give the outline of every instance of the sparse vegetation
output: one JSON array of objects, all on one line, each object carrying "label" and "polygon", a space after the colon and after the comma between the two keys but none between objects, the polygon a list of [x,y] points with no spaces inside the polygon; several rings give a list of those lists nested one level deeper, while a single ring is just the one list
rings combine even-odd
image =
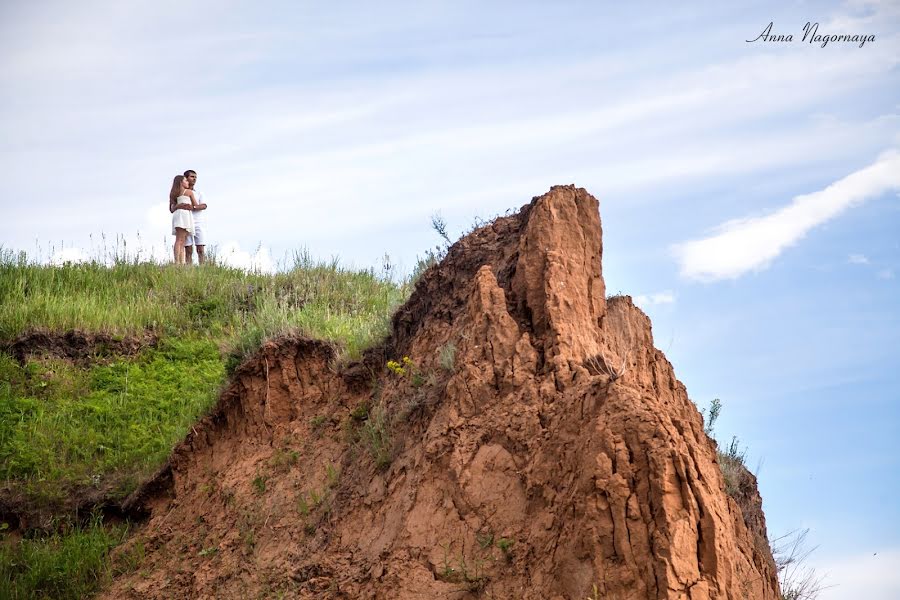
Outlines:
[{"label": "sparse vegetation", "polygon": [[737,437],[733,437],[725,451],[717,450],[720,468],[724,479],[726,491],[730,496],[735,497],[739,494],[742,480],[746,471],[746,449],[741,449]]},{"label": "sparse vegetation", "polygon": [[453,371],[455,364],[455,359],[457,348],[453,342],[447,342],[441,349],[439,359],[439,363],[442,369],[449,372]]},{"label": "sparse vegetation", "polygon": [[700,412],[704,422],[704,431],[709,437],[713,437],[714,427],[721,411],[721,402],[717,397],[711,401],[708,413],[706,409],[701,409]]},{"label": "sparse vegetation", "polygon": [[364,421],[369,418],[369,414],[370,406],[368,401],[362,401],[352,410],[350,414],[351,418],[357,421]]},{"label": "sparse vegetation", "polygon": [[[717,455],[720,468],[725,484],[726,492],[732,497],[738,499],[742,480],[746,470],[746,448],[741,448],[738,438],[734,436],[724,452],[717,441]],[[717,398],[711,401],[709,410],[701,409],[700,412],[704,419],[704,432],[711,438],[715,440],[715,425],[721,413],[722,405],[720,400]]]},{"label": "sparse vegetation", "polygon": [[497,540],[496,544],[503,554],[505,558],[508,562],[512,560],[512,548],[515,542],[513,539],[502,537]]},{"label": "sparse vegetation", "polygon": [[[806,549],[806,537],[808,530],[798,531],[767,541],[777,568],[782,595],[780,600],[815,600],[824,589],[823,580],[805,561],[814,549]],[[727,493],[742,505],[742,495],[741,485],[747,476],[746,459],[746,448],[741,448],[737,437],[733,436],[727,447],[723,450],[719,447],[717,454]],[[722,402],[717,398],[711,401],[708,411],[702,408],[700,412],[704,419],[704,432],[714,440],[715,425],[721,413]],[[760,535],[760,543],[765,546],[766,540]],[[742,511],[750,508],[742,506]]]},{"label": "sparse vegetation", "polygon": [[393,445],[388,417],[382,407],[375,407],[370,413],[368,418],[361,428],[360,433],[361,438],[372,457],[378,469],[386,469],[390,464],[393,458]]},{"label": "sparse vegetation", "polygon": [[276,449],[271,458],[270,462],[276,471],[284,472],[295,466],[299,460],[300,453],[295,450],[287,449]]},{"label": "sparse vegetation", "polygon": [[417,263],[413,271],[411,278],[412,283],[417,281],[422,274],[430,267],[441,262],[446,255],[452,243],[448,234],[446,222],[440,214],[436,213],[431,216],[431,222],[432,228],[438,235],[442,241],[433,247],[426,250],[423,257],[417,257]]},{"label": "sparse vegetation", "polygon": [[809,529],[792,532],[774,539],[770,543],[779,576],[779,582],[783,600],[815,600],[828,586],[824,585],[824,577],[817,574],[813,568],[809,567],[806,561],[815,548],[807,548],[806,539]]},{"label": "sparse vegetation", "polygon": [[328,420],[328,415],[317,415],[309,420],[310,426],[313,430],[317,430],[324,426],[324,425]]},{"label": "sparse vegetation", "polygon": [[307,517],[310,513],[310,506],[308,500],[307,502],[306,493],[301,491],[298,495],[297,501],[298,511],[302,515],[300,516]]},{"label": "sparse vegetation", "polygon": [[262,475],[258,475],[253,479],[252,484],[254,491],[257,495],[261,495],[265,493],[267,488],[267,478]]},{"label": "sparse vegetation", "polygon": [[608,377],[613,382],[619,379],[627,371],[627,366],[628,352],[626,351],[622,359],[621,365],[617,367],[613,366],[609,360],[602,353],[595,356],[588,357],[583,365],[591,372],[598,375],[603,375]]},{"label": "sparse vegetation", "polygon": [[396,376],[407,380],[413,388],[419,388],[427,382],[426,378],[417,365],[408,356],[404,356],[400,361],[395,361],[391,360],[387,362],[387,369]]},{"label": "sparse vegetation", "polygon": [[448,582],[462,584],[467,591],[476,592],[483,590],[490,579],[485,572],[484,568],[487,558],[481,556],[467,557],[461,553],[453,560],[449,558],[449,547],[443,546],[444,552],[443,568],[439,575],[441,579]]}]

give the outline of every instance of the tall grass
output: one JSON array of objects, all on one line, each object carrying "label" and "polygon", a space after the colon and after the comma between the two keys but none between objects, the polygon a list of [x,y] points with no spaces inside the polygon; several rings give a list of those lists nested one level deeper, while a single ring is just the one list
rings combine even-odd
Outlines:
[{"label": "tall grass", "polygon": [[77,600],[90,596],[111,573],[107,558],[110,549],[123,541],[128,529],[122,525],[105,526],[97,516],[91,523],[65,531],[33,538],[26,538],[12,543],[0,533],[0,600],[26,600],[37,599],[60,600]]},{"label": "tall grass", "polygon": [[291,330],[337,342],[352,357],[387,333],[391,313],[408,296],[408,285],[380,276],[373,270],[352,270],[341,267],[336,261],[316,262],[306,253],[296,253],[291,268],[271,276],[212,264],[197,269],[151,263],[118,262],[108,266],[98,261],[50,266],[28,261],[27,256],[0,249],[0,340],[10,340],[27,329],[38,328],[60,331],[79,329],[122,335],[141,334],[147,330],[173,335],[191,331],[222,339],[243,354],[257,347],[264,338]]}]

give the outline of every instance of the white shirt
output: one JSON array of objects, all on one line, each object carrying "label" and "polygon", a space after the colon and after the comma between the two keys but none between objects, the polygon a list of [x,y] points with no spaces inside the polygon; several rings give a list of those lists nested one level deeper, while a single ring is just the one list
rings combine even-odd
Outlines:
[{"label": "white shirt", "polygon": [[[192,210],[194,224],[203,224],[205,220],[204,217],[205,210]],[[194,194],[198,205],[203,203],[203,194],[196,189],[193,189]]]}]

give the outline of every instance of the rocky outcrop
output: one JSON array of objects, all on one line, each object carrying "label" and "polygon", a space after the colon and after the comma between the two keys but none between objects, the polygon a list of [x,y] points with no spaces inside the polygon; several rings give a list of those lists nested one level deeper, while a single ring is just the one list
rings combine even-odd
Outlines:
[{"label": "rocky outcrop", "polygon": [[[338,370],[326,344],[291,338],[268,344],[237,372],[214,413],[194,428],[155,483],[136,495],[133,503],[151,516],[121,554],[143,548],[147,555],[139,572],[117,578],[106,598],[239,597],[257,593],[299,598],[379,598],[390,599],[496,597],[531,599],[777,599],[778,589],[771,553],[748,528],[740,508],[726,493],[713,444],[703,432],[702,420],[664,355],[654,347],[649,319],[626,297],[606,298],[601,268],[602,246],[598,202],[582,188],[555,187],[517,212],[471,232],[450,248],[444,260],[426,273],[394,320],[392,337],[360,363]],[[755,529],[766,529],[761,511],[751,520]],[[387,359],[400,360],[401,368],[385,369]]]}]

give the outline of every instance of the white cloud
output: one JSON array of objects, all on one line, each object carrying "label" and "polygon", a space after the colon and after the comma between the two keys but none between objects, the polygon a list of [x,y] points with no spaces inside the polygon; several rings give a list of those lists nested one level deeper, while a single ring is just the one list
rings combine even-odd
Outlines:
[{"label": "white cloud", "polygon": [[895,600],[900,597],[900,549],[884,549],[831,561],[816,567],[819,573],[826,575],[824,583],[828,587],[819,595],[819,600]]},{"label": "white cloud", "polygon": [[847,262],[851,264],[857,264],[862,265],[869,264],[869,259],[865,255],[861,254],[852,254],[848,257]]},{"label": "white cloud", "polygon": [[249,271],[255,271],[265,273],[274,273],[276,269],[268,247],[259,246],[253,253],[241,249],[239,243],[234,241],[229,241],[214,248],[216,260],[228,266]]},{"label": "white cloud", "polygon": [[56,251],[50,258],[49,263],[53,265],[61,265],[67,263],[75,263],[86,262],[91,259],[83,249],[76,247],[72,247],[70,248],[66,248]]},{"label": "white cloud", "polygon": [[878,278],[888,280],[894,278],[894,273],[892,269],[887,268],[880,270],[877,274]]},{"label": "white cloud", "polygon": [[721,224],[716,235],[675,245],[673,250],[680,264],[680,271],[683,276],[693,279],[707,281],[736,278],[749,272],[765,269],[786,249],[799,241],[812,229],[832,219],[853,206],[891,190],[900,188],[900,152],[890,151],[880,156],[876,162],[839,180],[820,191],[795,197],[790,204],[766,216],[738,219]]},{"label": "white cloud", "polygon": [[654,305],[667,304],[675,303],[676,297],[674,293],[668,290],[647,295],[638,295],[634,297],[634,303],[643,308]]}]

